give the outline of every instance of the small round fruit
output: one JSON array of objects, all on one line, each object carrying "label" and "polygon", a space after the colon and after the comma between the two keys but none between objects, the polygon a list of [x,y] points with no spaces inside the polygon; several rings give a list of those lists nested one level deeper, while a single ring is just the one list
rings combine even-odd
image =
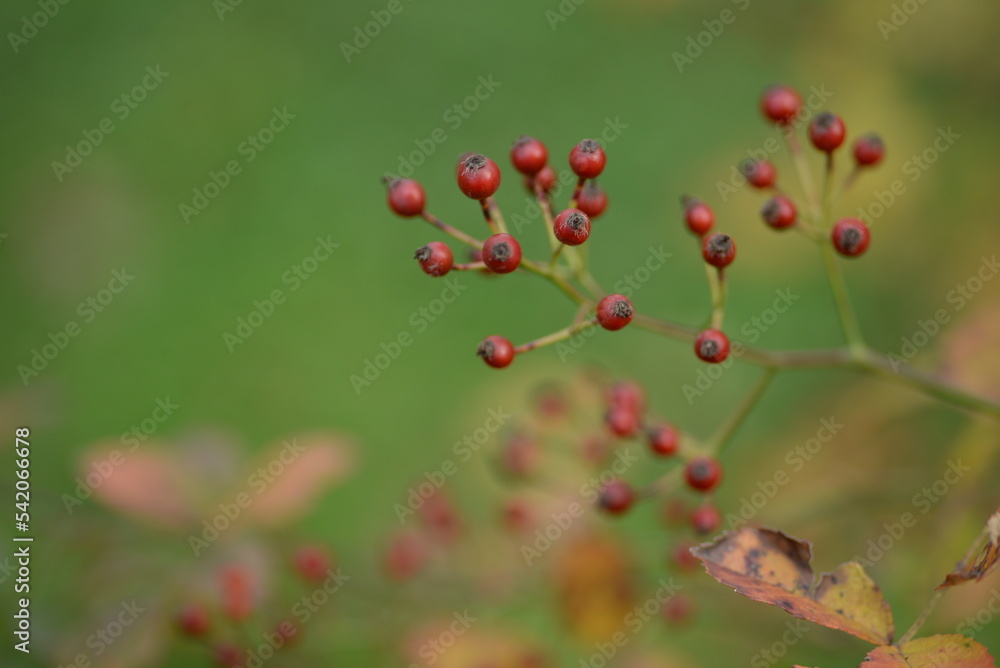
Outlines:
[{"label": "small round fruit", "polygon": [[533,137],[527,136],[521,136],[513,145],[510,155],[512,163],[516,170],[528,176],[533,176],[540,172],[547,164],[548,156],[547,149],[541,141]]},{"label": "small round fruit", "polygon": [[635,500],[635,494],[631,487],[623,481],[619,480],[613,480],[606,485],[602,490],[599,499],[599,504],[602,509],[609,513],[617,515],[624,513],[631,507]]},{"label": "small round fruit", "polygon": [[692,489],[702,492],[708,492],[715,488],[721,480],[722,470],[718,461],[711,457],[705,456],[699,456],[691,459],[686,465],[684,471],[685,480]]},{"label": "small round fruit", "polygon": [[610,407],[618,407],[625,408],[635,413],[640,415],[644,412],[645,406],[645,395],[643,390],[637,383],[625,380],[614,383],[609,390],[607,394],[607,402]]},{"label": "small round fruit", "polygon": [[602,215],[606,209],[608,204],[608,198],[606,192],[598,185],[596,181],[589,181],[582,189],[577,200],[577,208],[591,218],[596,218]]},{"label": "small round fruit", "polygon": [[746,159],[740,165],[740,170],[750,184],[757,189],[767,189],[774,185],[776,178],[776,170],[772,163],[765,160]]},{"label": "small round fruit", "polygon": [[870,244],[870,230],[864,222],[856,218],[843,218],[836,223],[832,231],[832,241],[837,252],[846,257],[857,257],[864,253]]},{"label": "small round fruit", "polygon": [[492,335],[483,340],[479,345],[477,349],[477,355],[481,357],[486,364],[494,368],[504,368],[511,364],[515,356],[515,349],[510,340],[502,336]]},{"label": "small round fruit", "polygon": [[209,630],[211,626],[210,618],[207,608],[203,605],[196,603],[189,603],[182,608],[177,615],[176,621],[178,629],[183,633],[190,636],[196,637],[205,635]]},{"label": "small round fruit", "polygon": [[[539,185],[544,192],[548,193],[555,187],[557,179],[556,172],[549,166],[547,165],[534,176],[534,182]],[[525,180],[529,191],[534,193],[534,188],[531,184],[530,178]]]},{"label": "small round fruit", "polygon": [[244,652],[238,646],[230,644],[220,644],[213,647],[212,650],[216,665],[222,668],[240,668],[243,666]]},{"label": "small round fruit", "polygon": [[590,139],[584,139],[571,150],[569,161],[571,169],[579,178],[586,179],[596,178],[601,174],[606,164],[606,155],[603,149],[597,141]]},{"label": "small round fruit", "polygon": [[557,239],[562,243],[569,246],[576,246],[585,242],[589,236],[591,229],[591,223],[589,217],[582,211],[578,209],[565,209],[554,220],[554,233]]},{"label": "small round fruit", "polygon": [[698,534],[709,534],[714,532],[721,526],[722,518],[720,511],[714,505],[708,504],[704,504],[695,509],[692,513],[690,519],[692,527]]},{"label": "small round fruit", "polygon": [[332,560],[326,550],[317,546],[303,546],[294,555],[294,566],[299,576],[308,581],[322,581],[328,576],[328,572],[332,566]]},{"label": "small round fruit", "polygon": [[653,427],[647,433],[647,441],[652,452],[661,456],[671,456],[676,454],[679,449],[679,434],[677,429],[673,425],[665,424]]},{"label": "small round fruit", "polygon": [[489,237],[484,244],[482,252],[483,261],[488,269],[497,274],[504,274],[512,272],[517,269],[520,264],[522,257],[521,247],[514,237],[505,233],[500,233]]},{"label": "small round fruit", "polygon": [[829,153],[840,147],[846,136],[846,128],[842,120],[835,114],[828,112],[822,112],[813,119],[809,127],[809,135],[814,147],[821,151]]},{"label": "small round fruit", "polygon": [[622,407],[612,407],[605,413],[605,422],[609,430],[618,437],[625,438],[630,438],[636,435],[640,428],[639,416],[632,410]]},{"label": "small round fruit", "polygon": [[424,566],[428,558],[429,548],[426,538],[421,534],[412,530],[403,530],[391,537],[383,558],[383,566],[386,576],[394,580],[407,580],[417,575]]},{"label": "small round fruit", "polygon": [[687,198],[684,202],[684,216],[685,222],[690,231],[699,236],[703,236],[709,232],[714,224],[715,218],[714,212],[710,206],[699,200],[692,198]]},{"label": "small round fruit", "polygon": [[721,363],[728,357],[730,350],[730,343],[727,336],[722,332],[716,329],[707,329],[699,333],[696,338],[694,344],[694,349],[699,359],[711,363]]},{"label": "small round fruit", "polygon": [[691,549],[696,546],[689,542],[681,542],[675,546],[672,555],[672,560],[675,566],[680,570],[688,571],[696,568],[699,562],[697,558],[691,553]]},{"label": "small round fruit", "polygon": [[390,209],[398,215],[404,217],[412,217],[422,215],[426,204],[426,197],[424,189],[417,181],[410,179],[394,179],[389,181],[387,199]]},{"label": "small round fruit", "polygon": [[434,277],[438,277],[446,275],[452,268],[454,260],[453,254],[449,246],[442,242],[434,241],[418,249],[415,253],[414,258],[418,260],[421,268],[428,275]]},{"label": "small round fruit", "polygon": [[857,139],[854,145],[853,150],[854,157],[858,166],[874,166],[880,163],[884,157],[885,153],[885,145],[881,138],[875,134],[867,134]]},{"label": "small round fruit", "polygon": [[478,200],[482,200],[492,196],[498,190],[501,180],[501,174],[497,165],[489,158],[481,154],[467,154],[459,161],[456,172],[459,188],[467,197]]},{"label": "small round fruit", "polygon": [[702,250],[703,258],[707,263],[720,269],[724,268],[733,262],[736,256],[736,246],[731,237],[725,234],[717,233],[706,237],[703,242]]},{"label": "small round fruit", "polygon": [[620,294],[611,294],[601,299],[597,306],[597,319],[600,326],[609,331],[617,331],[628,325],[634,315],[634,308],[630,300]]},{"label": "small round fruit", "polygon": [[761,209],[761,215],[765,223],[769,226],[775,229],[785,229],[794,225],[797,220],[797,210],[791,199],[783,195],[776,195],[769,200]]},{"label": "small round fruit", "polygon": [[675,626],[684,624],[689,621],[696,611],[696,606],[690,597],[683,594],[675,594],[668,599],[663,605],[661,611],[667,623]]},{"label": "small round fruit", "polygon": [[760,103],[761,110],[765,117],[776,123],[786,125],[794,120],[802,106],[802,100],[797,91],[790,87],[782,85],[777,85],[766,89],[761,98]]}]

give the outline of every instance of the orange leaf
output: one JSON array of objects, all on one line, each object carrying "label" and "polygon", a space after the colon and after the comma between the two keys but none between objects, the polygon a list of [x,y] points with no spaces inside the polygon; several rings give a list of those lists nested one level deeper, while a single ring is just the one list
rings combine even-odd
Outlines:
[{"label": "orange leaf", "polygon": [[979,581],[994,569],[1000,560],[1000,508],[988,520],[986,525],[989,533],[989,540],[980,552],[976,560],[968,564],[962,563],[951,573],[947,575],[944,581],[937,589],[952,587],[973,580]]},{"label": "orange leaf", "polygon": [[868,668],[995,668],[995,662],[984,646],[963,635],[938,635],[917,639],[899,646],[883,646],[869,652],[862,666]]},{"label": "orange leaf", "polygon": [[796,540],[776,530],[751,527],[745,527],[735,532],[728,532],[713,543],[694,548],[692,553],[703,562],[708,573],[719,581],[751,599],[780,607],[795,616],[827,627],[844,631],[878,645],[889,644],[892,640],[894,628],[890,609],[877,585],[869,578],[860,564],[853,562],[842,564],[832,573],[822,575],[814,587],[814,574],[810,566],[811,550],[809,543]]}]

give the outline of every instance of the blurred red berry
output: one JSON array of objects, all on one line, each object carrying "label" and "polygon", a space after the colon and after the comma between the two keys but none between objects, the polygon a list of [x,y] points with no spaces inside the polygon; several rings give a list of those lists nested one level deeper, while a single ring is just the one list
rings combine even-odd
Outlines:
[{"label": "blurred red berry", "polygon": [[548,158],[547,148],[540,140],[529,136],[523,136],[514,142],[510,155],[512,163],[516,170],[528,176],[536,175],[546,166]]},{"label": "blurred red berry", "polygon": [[304,580],[312,582],[320,582],[328,577],[328,572],[332,567],[332,559],[328,551],[322,547],[314,545],[307,545],[299,548],[296,552],[293,559],[296,572]]},{"label": "blurred red berry", "polygon": [[535,472],[541,457],[541,452],[535,440],[523,434],[515,434],[507,439],[502,451],[502,464],[505,472],[513,476],[522,477],[528,476]]},{"label": "blurred red berry", "polygon": [[602,489],[599,500],[599,504],[602,509],[609,513],[617,515],[626,512],[632,505],[635,499],[635,495],[631,487],[623,481],[619,480],[614,480],[609,483]]},{"label": "blurred red berry", "polygon": [[761,98],[760,103],[761,110],[765,117],[776,123],[787,125],[794,120],[802,106],[802,99],[796,90],[790,87],[782,85],[777,85],[766,89]]},{"label": "blurred red berry", "polygon": [[707,492],[715,488],[721,480],[722,470],[718,461],[711,457],[705,456],[698,456],[690,460],[685,466],[684,473],[687,484],[696,491]]},{"label": "blurred red berry", "polygon": [[647,441],[653,453],[662,456],[670,456],[676,454],[679,449],[679,434],[677,429],[673,425],[665,424],[653,427],[647,431]]},{"label": "blurred red berry", "polygon": [[870,244],[870,230],[864,222],[856,218],[843,218],[836,223],[831,234],[833,245],[837,252],[846,257],[857,257],[864,253]]},{"label": "blurred red berry", "polygon": [[772,163],[765,160],[761,160],[747,159],[741,163],[740,168],[741,172],[752,186],[759,189],[766,189],[773,186],[776,179],[776,170]]},{"label": "blurred red berry", "polygon": [[735,243],[731,237],[725,234],[717,233],[704,238],[702,246],[702,254],[704,259],[707,263],[720,269],[724,268],[733,262],[736,256],[737,249]]},{"label": "blurred red berry", "polygon": [[243,650],[236,646],[231,644],[218,644],[213,649],[213,653],[216,665],[225,668],[243,668]]},{"label": "blurred red berry", "polygon": [[722,332],[716,329],[707,329],[699,333],[696,338],[694,344],[694,349],[698,358],[705,362],[714,363],[720,363],[726,360],[730,351],[730,343],[728,337]]},{"label": "blurred red berry", "polygon": [[607,411],[605,420],[609,430],[617,436],[624,438],[630,438],[634,436],[638,433],[641,426],[639,417],[635,412],[630,409],[622,407],[612,407]]},{"label": "blurred red berry", "polygon": [[397,533],[390,540],[385,553],[383,565],[385,573],[392,580],[404,580],[412,578],[420,572],[425,564],[428,554],[428,549],[425,539],[414,531],[405,530]]},{"label": "blurred red berry", "polygon": [[765,223],[769,226],[775,229],[785,229],[795,224],[797,219],[797,210],[792,200],[785,196],[781,195],[776,195],[767,202],[761,210],[761,215]]},{"label": "blurred red berry", "polygon": [[424,189],[418,182],[410,179],[394,179],[388,182],[388,193],[387,198],[389,206],[396,214],[405,217],[412,217],[421,215],[424,211],[426,200]]},{"label": "blurred red berry", "polygon": [[184,634],[195,637],[205,635],[209,630],[211,626],[210,618],[208,610],[205,606],[199,603],[189,603],[182,608],[179,612],[176,619],[179,630]]},{"label": "blurred red berry", "polygon": [[612,385],[608,393],[608,405],[612,407],[626,408],[640,416],[645,410],[645,394],[643,390],[637,383],[628,380],[616,382]]},{"label": "blurred red berry", "polygon": [[425,499],[419,510],[420,517],[429,534],[445,543],[451,543],[461,535],[462,525],[457,511],[450,499],[443,491],[438,490]]},{"label": "blurred red berry", "polygon": [[596,218],[602,215],[606,209],[608,204],[608,198],[606,192],[598,185],[596,181],[588,181],[586,185],[583,187],[577,200],[577,208],[592,219]]},{"label": "blurred red berry", "polygon": [[695,605],[691,598],[683,594],[675,594],[662,606],[662,613],[666,621],[670,624],[675,625],[679,625],[689,621],[695,611]]},{"label": "blurred red berry", "polygon": [[478,200],[482,200],[492,196],[498,190],[501,180],[500,170],[492,160],[481,154],[466,154],[459,162],[456,171],[459,188],[467,197]]},{"label": "blurred red berry", "polygon": [[713,533],[721,526],[722,518],[721,514],[715,506],[710,504],[704,504],[695,509],[691,515],[691,525],[695,532],[702,535]]},{"label": "blurred red berry", "polygon": [[222,598],[222,605],[225,615],[230,619],[237,621],[245,619],[253,613],[253,596],[251,579],[249,573],[243,568],[239,566],[230,566],[223,569],[221,576]]},{"label": "blurred red berry", "polygon": [[672,559],[673,563],[679,570],[686,571],[694,570],[698,565],[700,561],[690,552],[694,545],[692,542],[681,542],[675,546],[672,555]]},{"label": "blurred red berry", "polygon": [[684,217],[686,225],[691,232],[699,236],[703,236],[709,232],[714,224],[715,218],[714,212],[710,206],[699,200],[692,198],[685,198],[684,203]]},{"label": "blurred red berry", "polygon": [[817,150],[829,153],[839,148],[846,138],[846,128],[842,120],[836,115],[829,112],[822,112],[815,117],[810,124],[809,129],[810,139]]},{"label": "blurred red berry", "polygon": [[867,134],[856,140],[853,150],[855,161],[860,166],[874,166],[880,163],[884,157],[885,153],[885,147],[881,138],[875,134]]},{"label": "blurred red berry", "polygon": [[[548,193],[556,186],[557,178],[555,171],[551,167],[547,165],[534,177],[534,182],[540,186],[544,192]],[[530,184],[530,180],[526,180],[529,191],[534,192],[534,188]]]}]

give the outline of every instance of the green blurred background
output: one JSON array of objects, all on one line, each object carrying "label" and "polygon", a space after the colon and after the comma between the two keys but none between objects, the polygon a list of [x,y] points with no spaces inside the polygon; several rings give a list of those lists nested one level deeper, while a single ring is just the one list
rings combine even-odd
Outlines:
[{"label": "green blurred background", "polygon": [[[572,304],[528,275],[490,281],[463,275],[470,288],[421,334],[408,319],[443,287],[418,272],[411,251],[440,235],[418,221],[397,219],[387,210],[381,178],[441,127],[446,137],[415,170],[436,215],[479,234],[480,214],[453,186],[457,155],[472,149],[493,156],[506,172],[498,200],[509,218],[527,203],[505,157],[512,140],[525,132],[544,139],[559,169],[570,146],[615,121],[628,128],[608,147],[609,165],[602,182],[612,202],[589,243],[595,276],[608,285],[635,269],[660,244],[674,256],[634,298],[638,309],[692,324],[704,318],[708,299],[696,246],[679,224],[678,196],[693,192],[715,205],[720,224],[740,242],[727,321],[735,327],[769,307],[777,288],[803,296],[758,342],[771,348],[837,345],[841,335],[815,253],[797,235],[774,236],[759,223],[760,196],[744,189],[724,202],[715,185],[770,133],[755,108],[762,87],[776,81],[831,91],[828,107],[844,116],[851,136],[877,129],[890,147],[885,165],[862,178],[837,210],[850,215],[901,177],[909,188],[875,223],[868,257],[847,267],[865,331],[876,348],[894,351],[997,246],[996,194],[1000,65],[995,46],[1000,7],[988,2],[903,3],[915,11],[898,30],[882,34],[895,3],[867,1],[742,3],[644,0],[480,3],[402,0],[402,9],[348,64],[342,46],[388,2],[243,2],[220,14],[221,2],[142,3],[107,0],[64,4],[30,40],[10,46],[1,60],[0,269],[4,380],[0,424],[33,426],[37,559],[34,571],[37,655],[10,656],[11,665],[54,665],[43,649],[85,610],[77,593],[103,587],[76,567],[79,516],[67,517],[58,496],[72,489],[82,447],[130,429],[167,396],[180,407],[157,431],[156,438],[178,438],[198,427],[222,426],[254,449],[303,429],[337,429],[358,438],[360,470],[310,512],[299,531],[331,542],[345,561],[364,562],[395,517],[392,506],[421,472],[446,458],[454,442],[481,424],[486,407],[517,406],[538,379],[566,376],[588,361],[647,383],[654,406],[692,431],[706,433],[747,388],[757,370],[739,364],[692,408],[682,393],[700,369],[687,347],[636,330],[595,337],[565,365],[552,350],[535,353],[501,374],[488,372],[471,352],[483,336],[497,332],[520,342],[562,327],[573,314]],[[731,484],[721,493],[723,507],[753,490],[754,472],[813,434],[819,417],[838,411],[865,411],[849,438],[851,457],[834,456],[758,518],[816,540],[822,568],[851,557],[906,507],[914,490],[937,475],[968,419],[882,384],[837,372],[799,372],[781,377],[730,453]],[[934,511],[939,513],[875,568],[905,629],[938,576],[956,558],[996,500],[995,431],[980,425],[981,480]],[[783,632],[782,612],[759,610],[722,588],[706,586],[706,612],[684,633],[648,629],[652,644],[681,655],[685,665],[739,665]],[[57,331],[123,267],[136,278],[27,386],[16,371]],[[315,248],[319,236],[340,246],[233,354],[222,339]],[[390,665],[393,654],[373,638],[343,636],[316,639],[332,665]],[[811,665],[851,665],[866,649],[819,630],[794,648],[791,659]],[[415,341],[359,395],[349,379],[404,330]],[[233,159],[242,169],[205,209],[186,222],[178,209]],[[961,137],[916,183],[902,169],[949,126]],[[107,117],[115,127],[61,182],[52,167]],[[673,57],[727,8],[736,19],[680,72]],[[270,122],[275,107],[295,116],[250,163],[238,147]],[[170,73],[123,119],[113,101],[142,82],[148,66]],[[543,599],[518,602],[525,629],[555,635]],[[39,4],[17,0],[0,7],[3,32],[19,33]],[[460,124],[447,111],[475,93],[481,76],[500,83]],[[651,511],[625,523],[652,555],[661,547]],[[752,624],[745,631],[712,623],[713,606],[732,607]],[[997,286],[988,284],[965,313],[988,312],[996,305]],[[537,225],[524,231],[525,250],[539,257],[545,239]],[[457,494],[472,513],[485,513],[469,485]],[[158,665],[189,665],[194,654],[181,648]],[[565,665],[576,665],[571,641],[555,640]],[[933,368],[943,336],[917,362]],[[977,638],[1000,650],[996,624]],[[117,551],[153,539],[139,529]],[[957,613],[942,614],[935,631],[953,629]],[[780,175],[792,176],[784,155],[775,158]],[[836,485],[811,494],[837,470]],[[877,419],[883,399],[892,417]]]}]

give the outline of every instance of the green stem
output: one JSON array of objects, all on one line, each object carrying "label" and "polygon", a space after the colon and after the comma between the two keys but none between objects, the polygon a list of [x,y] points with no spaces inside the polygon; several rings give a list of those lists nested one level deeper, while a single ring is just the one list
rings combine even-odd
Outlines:
[{"label": "green stem", "polygon": [[520,354],[559,342],[570,338],[579,332],[597,324],[596,317],[592,319],[574,324],[548,335],[523,344],[515,348],[516,353]]},{"label": "green stem", "polygon": [[786,131],[785,136],[805,198],[813,219],[818,221],[820,217],[819,203],[806,157],[804,153],[793,128],[789,127]]},{"label": "green stem", "polygon": [[453,237],[465,243],[474,248],[481,249],[484,242],[471,236],[456,228],[442,221],[432,214],[424,211],[423,218],[429,223]]},{"label": "green stem", "polygon": [[735,411],[731,413],[727,419],[709,441],[705,450],[712,455],[717,455],[730,441],[745,421],[761,398],[773,379],[777,372],[777,367],[766,367],[764,374],[755,383],[750,392],[741,402]]},{"label": "green stem", "polygon": [[832,246],[824,241],[821,245],[821,251],[827,276],[832,290],[837,310],[848,346],[858,359],[864,356],[865,350],[865,345],[862,333],[848,293],[845,280],[838,259]]}]

